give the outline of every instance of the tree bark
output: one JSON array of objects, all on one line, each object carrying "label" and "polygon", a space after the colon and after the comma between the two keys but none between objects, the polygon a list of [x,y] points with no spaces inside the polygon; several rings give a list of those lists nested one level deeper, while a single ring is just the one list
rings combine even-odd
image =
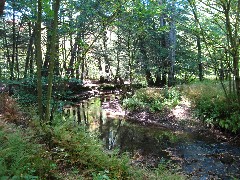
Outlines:
[{"label": "tree bark", "polygon": [[175,4],[175,0],[173,0],[171,6],[171,16],[170,25],[169,40],[170,52],[169,54],[170,68],[168,80],[168,85],[170,86],[174,85],[175,81],[174,79],[175,73],[174,66],[175,68],[176,51],[176,33],[175,16],[176,16],[175,13],[176,9]]},{"label": "tree bark", "polygon": [[28,47],[27,54],[25,62],[24,77],[25,79],[27,76],[28,71],[29,67],[29,64],[31,56],[31,51],[33,47],[34,32],[32,32],[31,24],[30,22],[28,23],[29,29],[29,39],[30,37]]},{"label": "tree bark", "polygon": [[52,3],[54,3],[53,9],[54,13],[53,24],[51,35],[52,34],[51,42],[50,47],[50,58],[48,76],[48,84],[47,95],[46,106],[46,110],[45,119],[46,123],[50,123],[51,107],[52,92],[53,80],[54,69],[56,52],[57,31],[58,25],[58,13],[60,5],[60,0],[56,0]]},{"label": "tree bark", "polygon": [[198,56],[198,62],[199,76],[199,80],[202,81],[203,81],[203,70],[202,59],[201,40],[199,35],[197,35],[197,42]]},{"label": "tree bark", "polygon": [[39,117],[42,122],[43,119],[43,111],[42,94],[42,73],[41,75],[42,69],[42,59],[41,42],[41,32],[42,14],[42,0],[38,0],[38,9],[37,16],[36,31],[35,44],[36,50],[36,54],[37,72],[37,87],[38,101],[38,105]]}]

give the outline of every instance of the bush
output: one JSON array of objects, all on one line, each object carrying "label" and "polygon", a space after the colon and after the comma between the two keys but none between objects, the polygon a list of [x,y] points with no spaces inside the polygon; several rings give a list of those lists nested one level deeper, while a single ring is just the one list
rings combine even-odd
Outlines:
[{"label": "bush", "polygon": [[194,103],[196,111],[197,116],[208,124],[217,125],[223,128],[231,131],[236,133],[240,128],[240,107],[236,100],[232,100],[235,98],[229,98],[227,99],[224,94],[223,90],[220,84],[213,81],[206,81],[208,82],[200,83],[195,83],[190,85],[184,86],[182,86],[182,89],[186,96],[191,99]]},{"label": "bush", "polygon": [[86,170],[86,176],[101,177],[109,177],[109,179],[127,179],[131,173],[130,171],[129,158],[123,154],[120,158],[117,152],[106,152],[103,148],[102,144],[98,141],[96,136],[91,133],[86,131],[83,127],[79,127],[79,124],[72,122],[63,122],[61,121],[57,122],[55,121],[52,133],[52,137],[56,147],[59,151],[54,158],[68,162],[70,167],[79,167],[79,171],[83,171]]},{"label": "bush", "polygon": [[174,87],[170,88],[166,87],[161,89],[159,88],[144,88],[137,90],[133,97],[124,100],[123,103],[124,107],[130,110],[143,109],[147,109],[153,112],[156,111],[160,111],[165,108],[170,108],[175,106],[178,104],[181,97],[180,93],[177,88]]},{"label": "bush", "polygon": [[10,122],[14,122],[16,123],[21,117],[21,113],[19,111],[19,107],[16,102],[15,99],[14,99],[11,97],[6,93],[2,93],[1,95],[0,93],[0,114],[3,114],[6,121],[7,119]]},{"label": "bush", "polygon": [[[19,130],[16,130],[16,127],[9,127],[7,131],[2,127],[0,127],[0,143],[1,141],[0,150],[0,179],[42,179],[49,178],[53,175],[51,173],[54,169],[54,163],[47,158],[45,153],[42,149],[41,145],[33,143],[31,138],[23,135]],[[9,132],[9,129],[15,128],[14,132]]]},{"label": "bush", "polygon": [[[14,97],[18,99],[18,102],[22,105],[26,105],[33,104],[37,103],[37,77],[33,76],[32,77],[28,77],[20,80],[21,81],[6,81],[6,83],[10,84],[14,84]],[[54,76],[53,83],[53,90],[52,95],[55,100],[60,100],[65,99],[74,93],[71,91],[77,88],[79,92],[79,90],[82,86],[82,81],[75,78],[71,78],[69,79],[56,76]],[[42,87],[43,99],[43,103],[45,102],[46,98],[48,83],[48,77],[42,77]]]}]

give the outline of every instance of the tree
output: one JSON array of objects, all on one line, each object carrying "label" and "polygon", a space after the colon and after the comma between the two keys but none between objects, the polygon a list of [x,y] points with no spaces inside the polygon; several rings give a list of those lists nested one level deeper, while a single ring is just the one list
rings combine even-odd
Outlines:
[{"label": "tree", "polygon": [[37,72],[37,88],[38,106],[39,116],[40,120],[43,120],[43,106],[42,89],[42,73],[41,75],[42,69],[42,57],[41,40],[41,32],[42,14],[42,0],[38,0],[38,9],[37,18],[35,40],[36,54]]},{"label": "tree", "polygon": [[60,5],[60,0],[55,0],[54,2],[53,9],[54,13],[53,20],[53,24],[51,34],[50,54],[50,58],[48,76],[48,87],[46,101],[46,109],[45,120],[48,124],[50,122],[51,110],[52,89],[53,83],[54,67],[55,63],[56,49],[57,36],[58,22],[58,13]]}]

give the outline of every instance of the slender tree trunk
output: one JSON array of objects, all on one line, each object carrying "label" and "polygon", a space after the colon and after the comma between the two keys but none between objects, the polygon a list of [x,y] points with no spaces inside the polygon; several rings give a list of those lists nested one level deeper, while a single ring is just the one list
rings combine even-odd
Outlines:
[{"label": "slender tree trunk", "polygon": [[16,39],[16,48],[15,46],[16,52],[15,59],[16,63],[14,64],[16,64],[15,68],[17,75],[17,79],[18,81],[20,76],[19,63],[19,51],[18,47],[19,43],[20,32],[20,28],[22,25],[23,24],[19,24],[18,27],[18,31]]},{"label": "slender tree trunk", "polygon": [[[85,51],[82,50],[81,54],[80,52],[81,60],[81,79],[82,81],[85,79],[86,71],[85,73],[86,59],[86,55],[82,53]],[[83,42],[85,38],[84,33],[85,32],[81,32],[81,38]],[[81,49],[84,49],[84,47],[81,47]]]},{"label": "slender tree trunk", "polygon": [[[16,40],[16,26],[15,11],[15,4],[13,1],[13,17],[11,18],[13,18],[12,22],[13,20],[12,33],[12,43],[13,41],[12,48],[12,58],[10,64],[10,80],[13,81],[14,79],[14,68],[15,60]],[[9,86],[9,94],[12,95],[13,93],[13,89],[12,82]]]},{"label": "slender tree trunk", "polygon": [[175,73],[174,66],[175,68],[176,50],[176,32],[175,17],[175,13],[176,9],[175,4],[175,0],[173,0],[171,6],[171,15],[170,26],[169,39],[170,51],[169,56],[170,64],[170,68],[168,80],[168,85],[171,86],[174,84],[174,77]]},{"label": "slender tree trunk", "polygon": [[132,68],[134,57],[134,50],[132,50],[132,46],[130,34],[130,30],[128,33],[127,45],[128,59],[129,76],[130,83],[130,87],[132,90],[132,85],[133,77]]},{"label": "slender tree trunk", "polygon": [[82,59],[81,66],[81,80],[83,81],[85,78],[86,73],[85,70],[85,65],[86,61],[84,60],[86,60],[86,56],[81,55],[81,61]]},{"label": "slender tree trunk", "polygon": [[[66,42],[66,38],[65,34],[64,34],[62,42],[62,50],[63,64],[62,69],[63,67],[61,74],[62,76],[64,71],[64,75],[66,73],[67,69],[66,60],[67,62],[67,55]],[[63,15],[63,24],[65,24],[65,19]]]},{"label": "slender tree trunk", "polygon": [[45,122],[50,123],[51,104],[52,95],[53,77],[55,61],[56,51],[56,44],[57,38],[56,40],[57,35],[58,21],[58,13],[60,5],[60,0],[56,0],[52,3],[54,3],[53,9],[54,11],[54,15],[52,31],[52,35],[50,53],[50,58],[48,76],[48,85],[47,96],[46,105],[46,109]]},{"label": "slender tree trunk", "polygon": [[32,31],[31,24],[30,22],[28,23],[29,27],[29,39],[30,37],[28,47],[27,54],[25,62],[24,79],[25,78],[27,77],[27,75],[29,67],[29,63],[31,55],[31,50],[33,47],[32,48],[33,44],[34,34]]},{"label": "slender tree trunk", "polygon": [[59,54],[59,37],[57,33],[57,35],[55,49],[56,52],[55,57],[54,73],[57,77],[58,76],[60,75],[60,69]]},{"label": "slender tree trunk", "polygon": [[106,78],[108,82],[110,78],[110,65],[109,58],[107,52],[108,48],[107,47],[107,42],[108,38],[107,37],[107,33],[106,30],[103,34],[103,44],[104,52],[103,56],[105,63],[105,75],[107,76]]},{"label": "slender tree trunk", "polygon": [[35,44],[36,50],[36,54],[37,72],[37,87],[38,101],[38,105],[39,117],[42,122],[43,119],[43,112],[42,95],[42,73],[41,75],[42,69],[42,59],[41,42],[41,34],[42,12],[42,0],[38,0],[38,9],[37,16],[36,31]]},{"label": "slender tree trunk", "polygon": [[10,52],[7,40],[7,36],[6,31],[7,31],[6,28],[6,23],[5,22],[3,23],[4,27],[4,33],[5,31],[4,38],[4,46],[6,47],[7,55],[7,66],[5,67],[10,68],[11,65]]},{"label": "slender tree trunk", "polygon": [[199,35],[197,35],[197,42],[198,56],[198,62],[199,76],[199,80],[202,81],[203,79],[203,72],[202,57],[202,51],[201,44],[201,40]]},{"label": "slender tree trunk", "polygon": [[121,77],[119,77],[120,65],[120,60],[119,55],[119,51],[117,48],[117,56],[116,54],[117,58],[116,56],[117,60],[117,65],[116,74],[114,79],[115,83],[117,83],[119,78]]},{"label": "slender tree trunk", "polygon": [[[79,45],[78,46],[77,50],[78,48],[77,53],[77,62],[81,62],[81,49]],[[77,63],[76,72],[76,79],[79,79],[80,78],[80,74],[79,65],[78,64],[80,63]]]},{"label": "slender tree trunk", "polygon": [[238,103],[240,104],[240,85],[239,66],[239,51],[240,43],[238,39],[239,26],[240,10],[240,0],[238,0],[238,4],[236,12],[236,20],[233,28],[231,20],[230,9],[231,11],[231,4],[229,3],[223,3],[222,6],[225,17],[227,35],[229,39],[230,44],[229,51],[232,57],[233,61],[233,74],[235,78],[235,86],[232,90],[236,90],[236,94],[238,99]]},{"label": "slender tree trunk", "polygon": [[98,57],[98,67],[100,75],[100,80],[99,78],[100,83],[103,83],[104,81],[103,71],[102,66],[101,57]]},{"label": "slender tree trunk", "polygon": [[79,36],[77,36],[75,40],[75,42],[73,48],[70,49],[72,49],[71,52],[71,56],[69,64],[67,71],[67,75],[70,75],[73,79],[74,75],[74,63],[76,59],[76,56],[78,44]]},{"label": "slender tree trunk", "polygon": [[[35,54],[36,50],[36,46],[33,48],[31,48],[30,53],[30,59],[29,66],[30,72],[30,76],[33,76],[34,72],[34,55],[36,58],[36,52]],[[35,38],[33,38],[33,45],[35,42]]]}]

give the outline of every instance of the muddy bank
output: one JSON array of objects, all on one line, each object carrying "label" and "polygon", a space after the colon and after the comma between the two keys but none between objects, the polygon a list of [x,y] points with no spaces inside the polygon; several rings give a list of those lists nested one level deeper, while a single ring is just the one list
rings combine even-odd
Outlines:
[{"label": "muddy bank", "polygon": [[210,127],[203,123],[203,122],[193,115],[195,110],[192,107],[191,102],[184,98],[175,108],[171,109],[165,109],[161,112],[152,112],[145,110],[136,110],[126,113],[126,120],[132,123],[134,123],[152,128],[160,128],[170,130],[175,132],[179,131],[187,133],[194,134],[194,136],[202,136],[207,137],[218,142],[228,142],[232,144],[240,144],[240,135],[233,134],[230,132],[223,131],[215,127]]}]

